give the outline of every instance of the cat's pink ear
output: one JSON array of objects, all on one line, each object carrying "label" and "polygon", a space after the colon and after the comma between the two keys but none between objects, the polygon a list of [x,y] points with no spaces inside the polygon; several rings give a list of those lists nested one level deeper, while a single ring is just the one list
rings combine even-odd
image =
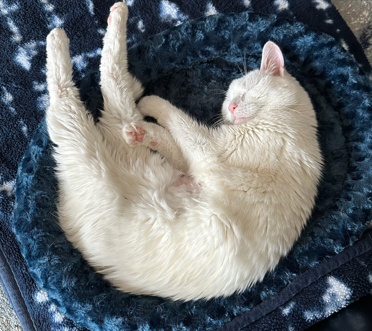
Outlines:
[{"label": "cat's pink ear", "polygon": [[270,41],[269,41],[264,45],[262,53],[261,67],[260,70],[263,71],[268,72],[273,75],[276,76],[283,76],[284,74],[284,60],[283,55],[279,47],[274,43]]}]

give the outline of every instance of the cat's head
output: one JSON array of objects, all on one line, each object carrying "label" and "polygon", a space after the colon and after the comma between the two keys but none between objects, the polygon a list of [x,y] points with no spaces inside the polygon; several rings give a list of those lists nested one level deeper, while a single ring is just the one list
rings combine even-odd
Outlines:
[{"label": "cat's head", "polygon": [[233,124],[243,124],[249,122],[255,118],[262,117],[266,118],[281,116],[280,112],[290,109],[303,102],[304,95],[304,91],[300,85],[284,68],[284,61],[282,53],[279,47],[274,43],[270,41],[264,45],[262,53],[261,67],[235,80],[231,83],[227,92],[225,100],[222,107],[222,114],[225,120]]}]

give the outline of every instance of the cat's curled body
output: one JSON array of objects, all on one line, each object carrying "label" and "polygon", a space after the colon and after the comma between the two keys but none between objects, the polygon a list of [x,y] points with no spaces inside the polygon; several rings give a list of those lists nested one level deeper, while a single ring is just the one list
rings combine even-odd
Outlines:
[{"label": "cat's curled body", "polygon": [[[78,91],[72,81],[72,68],[68,50],[68,40],[63,30],[55,29],[47,37],[47,79],[50,96],[50,105],[46,115],[48,131],[55,146],[59,192],[58,212],[60,224],[68,238],[87,260],[115,286],[124,291],[186,300],[230,295],[236,291],[241,291],[263,278],[267,271],[272,270],[293,245],[311,212],[321,171],[321,157],[316,136],[316,119],[309,97],[296,80],[285,71],[281,52],[275,44],[269,42],[264,48],[261,68],[233,82],[228,91],[222,110],[227,123],[213,129],[202,126],[166,101],[155,96],[143,98],[136,107],[135,100],[142,92],[141,86],[127,71],[126,46],[126,30],[127,8],[125,3],[117,3],[112,10],[102,52],[101,69],[101,87],[104,100],[104,109],[101,120],[96,124],[79,99]],[[142,121],[144,115],[152,115],[165,128]],[[154,154],[149,147],[160,152]]]}]

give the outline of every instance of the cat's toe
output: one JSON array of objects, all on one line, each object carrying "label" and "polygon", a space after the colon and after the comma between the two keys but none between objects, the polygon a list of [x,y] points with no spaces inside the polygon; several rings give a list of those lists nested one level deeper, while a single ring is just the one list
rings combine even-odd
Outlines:
[{"label": "cat's toe", "polygon": [[55,47],[59,45],[69,43],[69,40],[63,28],[55,28],[48,34],[47,39],[47,45],[53,47]]},{"label": "cat's toe", "polygon": [[55,70],[51,67],[57,68],[58,67],[69,66],[69,40],[64,30],[60,28],[55,28],[48,34],[47,39],[47,48],[48,66],[50,71]]},{"label": "cat's toe", "polygon": [[110,10],[110,14],[107,20],[108,24],[110,25],[112,22],[116,14],[119,17],[123,16],[127,16],[128,10],[125,0],[124,2],[118,2],[111,6]]},{"label": "cat's toe", "polygon": [[114,4],[114,5],[110,7],[110,11],[111,13],[116,10],[121,3],[118,2]]}]

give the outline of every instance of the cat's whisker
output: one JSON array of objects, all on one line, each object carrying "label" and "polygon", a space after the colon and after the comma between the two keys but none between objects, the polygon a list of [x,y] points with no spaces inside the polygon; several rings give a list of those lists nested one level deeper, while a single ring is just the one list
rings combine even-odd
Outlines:
[{"label": "cat's whisker", "polygon": [[295,112],[299,115],[303,117],[306,117],[303,113],[297,110],[289,108],[285,108],[293,112]]},{"label": "cat's whisker", "polygon": [[219,127],[225,123],[225,121],[221,121],[221,123],[217,123],[210,127],[213,129],[215,129]]},{"label": "cat's whisker", "polygon": [[221,120],[221,117],[217,117],[216,116],[212,117],[209,121],[209,122],[212,127]]},{"label": "cat's whisker", "polygon": [[226,95],[226,90],[220,89],[210,89],[209,91],[215,94]]},{"label": "cat's whisker", "polygon": [[222,117],[221,113],[218,113],[214,115],[211,117],[211,119],[220,118]]},{"label": "cat's whisker", "polygon": [[215,128],[219,126],[224,123],[225,123],[225,119],[223,118],[222,114],[218,114],[214,116],[211,119],[213,122],[211,126],[213,128]]},{"label": "cat's whisker", "polygon": [[269,111],[272,110],[270,111],[276,110],[280,110],[278,111],[284,110],[286,109],[290,111],[295,112],[301,116],[304,117],[306,116],[301,112],[295,109],[289,107],[283,106],[281,107],[270,107],[262,108]]},{"label": "cat's whisker", "polygon": [[219,118],[215,120],[213,120],[212,127],[218,126],[224,122],[226,120],[222,117]]},{"label": "cat's whisker", "polygon": [[247,70],[246,57],[245,52],[243,55],[243,63],[244,73],[245,75],[249,72]]},{"label": "cat's whisker", "polygon": [[244,74],[239,65],[239,64],[236,63],[236,67],[237,66],[239,70],[241,75],[244,76]]}]

